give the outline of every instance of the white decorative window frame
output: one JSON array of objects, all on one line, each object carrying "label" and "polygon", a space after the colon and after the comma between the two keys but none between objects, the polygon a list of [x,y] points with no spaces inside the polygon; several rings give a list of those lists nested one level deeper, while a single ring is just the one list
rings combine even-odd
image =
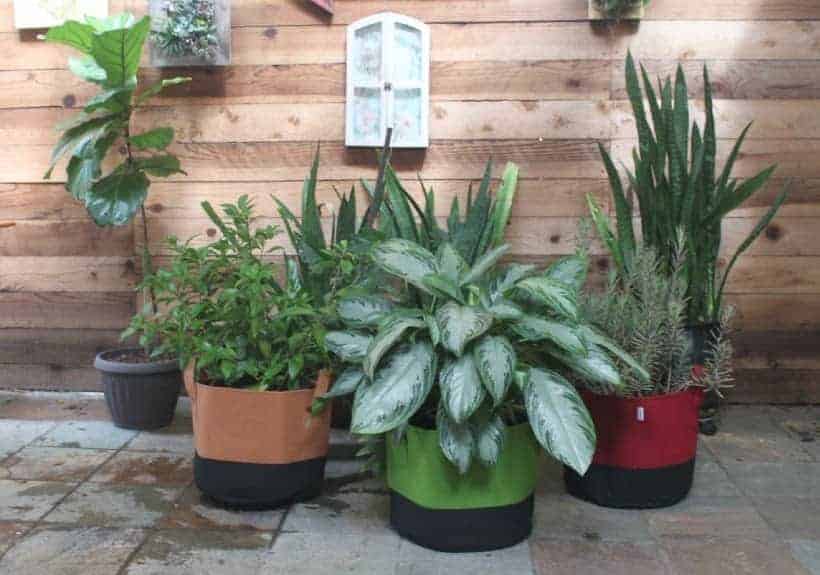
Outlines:
[{"label": "white decorative window frame", "polygon": [[[346,117],[345,142],[348,147],[379,147],[383,145],[388,126],[394,128],[393,148],[428,148],[429,142],[430,28],[419,20],[392,12],[382,12],[349,24],[347,31],[346,77]],[[421,43],[421,78],[417,81],[396,82],[393,78],[393,55],[395,31],[399,25],[419,31]],[[357,42],[357,32],[374,24],[381,24],[381,80],[372,82],[356,81],[354,66],[355,47]],[[379,89],[381,97],[381,125],[378,137],[361,137],[355,133],[356,109],[355,104],[355,88]],[[397,90],[420,90],[420,106],[419,134],[415,139],[397,138],[394,123],[394,112],[395,94]]]}]

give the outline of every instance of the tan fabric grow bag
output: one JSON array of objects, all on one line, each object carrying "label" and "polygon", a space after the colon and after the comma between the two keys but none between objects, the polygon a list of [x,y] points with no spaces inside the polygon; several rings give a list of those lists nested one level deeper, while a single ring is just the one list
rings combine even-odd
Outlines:
[{"label": "tan fabric grow bag", "polygon": [[279,392],[263,392],[204,385],[194,381],[194,368],[192,364],[184,371],[185,386],[192,403],[195,448],[199,457],[222,461],[265,464],[283,464],[325,457],[328,451],[331,413],[330,404],[318,416],[311,415],[310,409],[313,399],[327,392],[331,382],[330,372],[320,372],[314,389]]}]

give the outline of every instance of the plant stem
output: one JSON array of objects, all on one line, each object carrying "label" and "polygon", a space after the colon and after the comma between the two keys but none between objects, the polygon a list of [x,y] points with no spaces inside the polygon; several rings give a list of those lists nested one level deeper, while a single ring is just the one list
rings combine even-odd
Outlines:
[{"label": "plant stem", "polygon": [[392,132],[392,128],[388,127],[386,133],[385,140],[380,159],[379,170],[372,200],[364,216],[362,224],[362,229],[368,229],[372,227],[379,213],[384,198],[385,178],[385,172],[390,160]]}]

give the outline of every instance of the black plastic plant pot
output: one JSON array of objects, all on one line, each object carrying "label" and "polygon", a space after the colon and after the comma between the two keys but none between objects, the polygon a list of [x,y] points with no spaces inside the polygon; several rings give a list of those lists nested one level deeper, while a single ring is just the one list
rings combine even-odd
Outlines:
[{"label": "black plastic plant pot", "polygon": [[144,430],[158,429],[170,425],[173,419],[177,403],[182,387],[182,375],[177,362],[173,360],[138,362],[126,360],[141,356],[143,350],[130,348],[105,351],[97,355],[93,366],[100,372],[106,401],[114,423],[118,427],[129,429]]},{"label": "black plastic plant pot", "polygon": [[184,372],[185,385],[192,402],[195,452],[194,465],[194,480],[200,491],[216,503],[232,509],[251,510],[272,509],[289,503],[306,500],[318,496],[323,488],[325,464],[329,446],[331,411],[330,406],[316,416],[310,412],[314,398],[325,393],[330,386],[330,374],[324,371],[319,374],[314,388],[289,391],[259,391],[215,386],[195,382],[192,365]]},{"label": "black plastic plant pot", "polygon": [[387,440],[387,481],[390,492],[390,521],[393,528],[403,537],[423,547],[446,552],[472,552],[487,551],[512,546],[528,538],[532,530],[533,497],[537,476],[538,446],[527,423],[507,428],[504,446],[500,459],[495,466],[487,467],[475,462],[464,476],[440,453],[438,431],[409,426],[403,440],[397,441],[389,434]]},{"label": "black plastic plant pot", "polygon": [[703,394],[699,388],[672,394],[639,398],[623,398],[597,395],[584,391],[582,395],[595,424],[598,441],[592,464],[585,475],[581,476],[565,466],[565,482],[568,492],[576,497],[605,507],[639,509],[667,507],[676,504],[688,495],[693,482],[698,432],[698,410]]}]

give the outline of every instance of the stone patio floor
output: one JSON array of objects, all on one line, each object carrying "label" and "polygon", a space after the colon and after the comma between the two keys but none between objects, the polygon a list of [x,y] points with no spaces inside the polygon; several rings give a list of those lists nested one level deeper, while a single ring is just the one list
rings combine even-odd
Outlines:
[{"label": "stone patio floor", "polygon": [[[672,508],[641,512],[605,509],[574,500],[563,492],[559,467],[545,461],[537,496],[534,532],[529,542],[499,552],[455,555],[434,553],[402,540],[388,527],[387,499],[381,482],[358,473],[358,463],[344,458],[329,462],[326,494],[316,500],[269,512],[229,512],[207,504],[192,485],[190,412],[182,403],[173,427],[160,433],[138,433],[114,428],[99,394],[0,393],[0,575],[143,575],[364,574],[387,575],[538,575],[587,574],[820,574],[820,443],[817,439],[820,408],[727,407],[720,434],[701,438],[695,485],[689,499]],[[336,441],[337,455],[345,452],[344,440]]]}]

